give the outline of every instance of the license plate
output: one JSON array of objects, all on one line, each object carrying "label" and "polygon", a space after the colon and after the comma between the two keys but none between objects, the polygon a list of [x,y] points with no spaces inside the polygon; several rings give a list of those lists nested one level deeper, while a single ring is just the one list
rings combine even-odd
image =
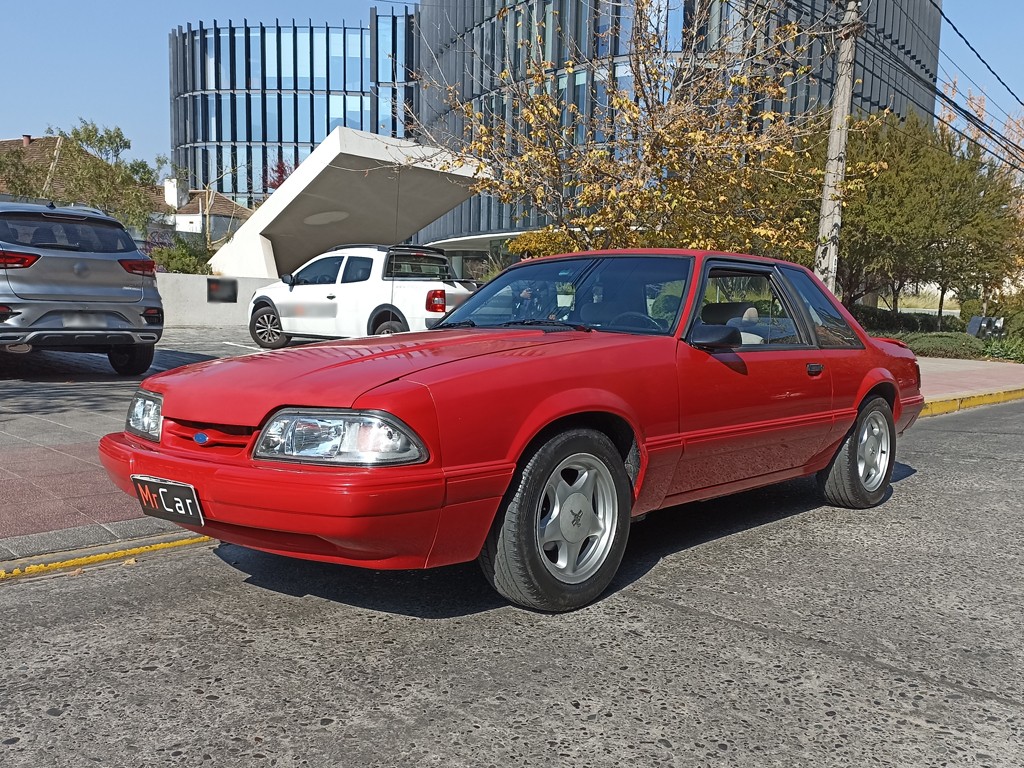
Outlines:
[{"label": "license plate", "polygon": [[73,328],[107,328],[107,320],[106,316],[102,314],[81,312],[68,312],[63,315],[63,323],[64,327]]},{"label": "license plate", "polygon": [[195,526],[205,525],[200,504],[194,487],[187,484],[146,476],[132,475],[131,478],[144,513],[151,516],[169,520],[176,523]]}]

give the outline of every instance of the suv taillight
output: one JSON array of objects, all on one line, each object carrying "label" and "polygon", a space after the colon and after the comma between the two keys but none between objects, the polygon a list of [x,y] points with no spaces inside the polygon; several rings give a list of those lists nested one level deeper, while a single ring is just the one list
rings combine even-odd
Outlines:
[{"label": "suv taillight", "polygon": [[127,272],[138,275],[152,277],[156,275],[155,264],[151,259],[122,259],[118,261]]},{"label": "suv taillight", "polygon": [[426,309],[428,312],[443,313],[446,311],[446,294],[445,290],[432,290],[427,293],[426,300]]},{"label": "suv taillight", "polygon": [[12,317],[21,313],[14,310],[9,306],[5,305],[0,305],[0,323],[6,322]]},{"label": "suv taillight", "polygon": [[16,269],[29,267],[39,260],[40,256],[36,254],[23,253],[19,252],[6,251],[0,253],[0,268]]}]

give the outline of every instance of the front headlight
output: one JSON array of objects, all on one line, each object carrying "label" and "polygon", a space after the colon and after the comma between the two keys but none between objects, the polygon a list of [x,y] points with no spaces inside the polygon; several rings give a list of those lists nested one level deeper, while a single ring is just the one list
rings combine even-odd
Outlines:
[{"label": "front headlight", "polygon": [[420,463],[427,460],[427,451],[416,435],[396,418],[387,414],[375,412],[285,409],[274,414],[261,432],[254,454],[256,459],[288,460],[333,465],[370,466]]},{"label": "front headlight", "polygon": [[139,390],[135,394],[129,408],[126,424],[126,431],[133,434],[158,442],[161,436],[162,422],[162,396],[143,390]]}]

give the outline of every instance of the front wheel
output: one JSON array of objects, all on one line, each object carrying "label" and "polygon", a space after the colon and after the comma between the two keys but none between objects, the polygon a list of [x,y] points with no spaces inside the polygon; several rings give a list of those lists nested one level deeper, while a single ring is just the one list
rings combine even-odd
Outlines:
[{"label": "front wheel", "polygon": [[123,347],[115,347],[109,350],[107,354],[110,365],[118,375],[135,376],[144,374],[152,365],[155,354],[155,345],[132,345]]},{"label": "front wheel", "polygon": [[832,505],[860,509],[875,506],[883,500],[888,490],[895,462],[895,428],[891,409],[885,398],[875,397],[861,407],[856,421],[829,466],[817,474],[818,485],[826,500]]},{"label": "front wheel", "polygon": [[290,337],[283,333],[281,322],[276,310],[270,307],[261,307],[254,312],[249,322],[249,332],[254,341],[261,347],[267,349],[279,349],[288,344]]},{"label": "front wheel", "polygon": [[553,612],[575,610],[595,600],[609,585],[622,559],[628,537],[631,505],[631,486],[621,456],[607,435],[590,429],[573,429],[555,436],[537,450],[515,478],[478,560],[487,579],[502,596],[524,607]]}]

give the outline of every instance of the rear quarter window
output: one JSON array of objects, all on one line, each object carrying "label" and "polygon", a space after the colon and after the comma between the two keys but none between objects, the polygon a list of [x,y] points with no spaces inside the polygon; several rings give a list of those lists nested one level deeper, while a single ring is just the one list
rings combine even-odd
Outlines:
[{"label": "rear quarter window", "polygon": [[826,295],[807,273],[790,267],[783,267],[782,270],[804,305],[810,317],[818,346],[824,348],[837,348],[862,347],[860,339],[835,305],[832,299]]}]

